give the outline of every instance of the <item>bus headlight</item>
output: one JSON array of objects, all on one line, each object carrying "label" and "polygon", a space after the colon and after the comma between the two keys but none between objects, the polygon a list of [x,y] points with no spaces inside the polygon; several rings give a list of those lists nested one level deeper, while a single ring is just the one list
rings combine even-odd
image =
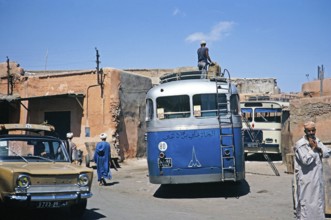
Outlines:
[{"label": "bus headlight", "polygon": [[167,143],[165,142],[160,142],[158,145],[158,149],[162,152],[166,151],[168,147]]},{"label": "bus headlight", "polygon": [[89,184],[89,180],[88,175],[84,173],[85,174],[80,174],[78,178],[78,184],[81,186],[87,186]]}]

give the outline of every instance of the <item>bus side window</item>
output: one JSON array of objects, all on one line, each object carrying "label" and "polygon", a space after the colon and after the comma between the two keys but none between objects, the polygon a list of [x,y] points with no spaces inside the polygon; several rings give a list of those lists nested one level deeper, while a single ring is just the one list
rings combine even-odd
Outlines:
[{"label": "bus side window", "polygon": [[252,109],[250,108],[241,108],[242,116],[242,118],[248,120],[246,121],[252,122]]},{"label": "bus side window", "polygon": [[152,120],[154,116],[153,101],[151,99],[147,99],[146,102],[146,121],[148,121]]},{"label": "bus side window", "polygon": [[281,117],[280,116],[276,116],[275,118],[275,122],[280,123],[281,121]]},{"label": "bus side window", "polygon": [[281,121],[282,119],[281,123],[284,124],[287,119],[288,119],[290,114],[289,115],[289,111],[283,111],[282,114]]},{"label": "bus side window", "polygon": [[230,106],[232,113],[236,115],[239,114],[239,96],[237,94],[233,94],[232,96],[231,94],[230,101]]}]

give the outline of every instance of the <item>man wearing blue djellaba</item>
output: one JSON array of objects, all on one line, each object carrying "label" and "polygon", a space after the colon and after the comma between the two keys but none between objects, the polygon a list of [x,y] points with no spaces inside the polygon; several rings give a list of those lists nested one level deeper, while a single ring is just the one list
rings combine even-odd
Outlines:
[{"label": "man wearing blue djellaba", "polygon": [[97,142],[96,149],[94,155],[94,160],[97,166],[97,173],[99,185],[106,185],[106,179],[107,179],[111,180],[112,176],[110,169],[111,150],[110,145],[106,140],[107,138],[107,134],[101,132],[100,136],[101,142]]}]

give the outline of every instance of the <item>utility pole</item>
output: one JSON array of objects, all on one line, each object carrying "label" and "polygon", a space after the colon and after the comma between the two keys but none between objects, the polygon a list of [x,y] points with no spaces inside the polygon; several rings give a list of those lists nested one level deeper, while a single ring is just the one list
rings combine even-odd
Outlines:
[{"label": "utility pole", "polygon": [[99,83],[99,63],[100,65],[99,56],[100,58],[99,52],[97,48],[95,48],[96,52],[96,62],[97,66],[96,66],[97,80],[98,85]]},{"label": "utility pole", "polygon": [[320,96],[323,96],[323,88],[324,72],[324,67],[322,64],[320,68],[320,66],[318,66],[318,78],[320,81]]},{"label": "utility pole", "polygon": [[96,52],[96,61],[97,67],[96,65],[97,79],[97,83],[100,85],[104,84],[103,83],[103,70],[99,68],[99,64],[101,63],[99,59],[100,57],[99,52],[97,48],[95,48]]},{"label": "utility pole", "polygon": [[45,74],[47,69],[48,55],[48,50],[47,48],[45,59]]},{"label": "utility pole", "polygon": [[7,62],[6,60],[7,64],[7,95],[12,95],[13,91],[13,79],[11,74],[10,73],[10,62],[8,56],[7,57]]},{"label": "utility pole", "polygon": [[95,48],[96,52],[96,61],[97,67],[96,65],[97,81],[98,85],[100,85],[101,89],[101,97],[103,97],[103,80],[104,82],[103,76],[103,72],[102,67],[100,70],[99,65],[101,63],[99,59],[100,57],[99,52],[97,48]]}]

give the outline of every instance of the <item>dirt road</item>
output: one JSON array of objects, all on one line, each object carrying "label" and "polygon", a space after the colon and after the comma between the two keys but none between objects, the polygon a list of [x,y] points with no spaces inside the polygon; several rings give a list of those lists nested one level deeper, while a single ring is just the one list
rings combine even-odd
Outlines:
[{"label": "dirt road", "polygon": [[183,220],[188,219],[234,219],[238,220],[275,219],[281,219],[283,220],[294,219],[292,207],[291,186],[291,181],[292,175],[285,173],[286,167],[280,162],[274,162],[281,176],[276,176],[266,161],[246,161],[246,181],[239,185],[235,185],[227,183],[162,186],[149,183],[148,176],[146,159],[125,160],[118,172],[112,169],[113,175],[113,179],[107,186],[99,187],[95,179],[93,190],[94,196],[89,200],[87,212],[83,219],[96,219],[96,216],[107,219],[162,219],[179,219]]},{"label": "dirt road", "polygon": [[[292,175],[285,173],[286,167],[280,162],[274,162],[281,176],[276,176],[268,164],[265,160],[259,161],[246,161],[246,181],[238,185],[234,185],[230,183],[197,184],[185,185],[162,186],[149,183],[146,159],[131,159],[121,163],[121,167],[116,171],[112,168],[113,178],[106,186],[99,186],[97,182],[96,170],[94,170],[94,177],[92,189],[93,197],[88,200],[87,209],[82,219],[85,220],[107,219],[135,220],[167,220],[171,219],[178,220],[217,220],[221,219],[234,220],[285,220],[294,219],[292,207],[291,184]],[[71,219],[67,210],[59,210],[55,209],[47,210],[34,210],[26,212],[21,210],[14,210],[10,213],[11,219],[47,219],[62,220]]]}]

